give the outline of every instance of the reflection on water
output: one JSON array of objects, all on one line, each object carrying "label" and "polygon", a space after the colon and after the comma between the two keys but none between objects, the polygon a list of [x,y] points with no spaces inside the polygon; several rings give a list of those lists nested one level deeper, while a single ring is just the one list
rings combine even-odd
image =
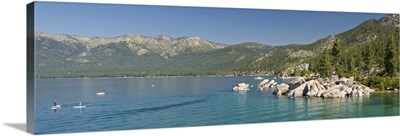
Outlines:
[{"label": "reflection on water", "polygon": [[[272,95],[273,88],[261,91],[254,88],[246,92],[233,92],[231,88],[238,83],[245,82],[255,86],[260,82],[252,77],[172,77],[170,78],[147,78],[93,79],[59,79],[37,80],[36,122],[36,129],[38,134],[50,133],[77,132],[104,130],[116,130],[150,128],[215,125],[268,122],[325,119],[383,116],[392,116],[399,115],[399,93],[375,93],[368,97],[326,99],[320,98],[291,98]],[[51,110],[51,105],[55,98],[63,107],[55,111]],[[88,107],[80,110],[71,108],[77,105],[80,101]],[[95,95],[99,91],[105,91],[107,95],[101,96]],[[275,79],[278,83],[291,81]]]},{"label": "reflection on water", "polygon": [[249,111],[247,104],[246,98],[247,100],[246,92],[239,92],[241,91],[237,92],[237,107],[236,107],[238,112],[240,115],[241,116],[246,116]]}]

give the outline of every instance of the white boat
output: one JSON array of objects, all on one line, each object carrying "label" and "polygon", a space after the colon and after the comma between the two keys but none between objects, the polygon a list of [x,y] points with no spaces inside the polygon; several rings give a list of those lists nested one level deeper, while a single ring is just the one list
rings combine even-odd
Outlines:
[{"label": "white boat", "polygon": [[57,106],[52,106],[51,109],[56,109],[61,108],[61,105],[55,105]]},{"label": "white boat", "polygon": [[261,80],[265,78],[261,77],[256,77],[253,79],[257,80]]},{"label": "white boat", "polygon": [[96,95],[100,96],[105,95],[105,92],[100,92],[96,93]]},{"label": "white boat", "polygon": [[82,108],[86,108],[86,106],[82,106],[81,102],[80,100],[79,106],[73,106],[73,108],[77,109],[77,108],[81,109]]}]

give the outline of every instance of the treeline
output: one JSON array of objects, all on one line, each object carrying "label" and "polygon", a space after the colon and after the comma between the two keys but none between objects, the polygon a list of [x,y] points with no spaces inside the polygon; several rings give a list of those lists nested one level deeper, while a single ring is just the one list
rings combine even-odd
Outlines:
[{"label": "treeline", "polygon": [[[381,90],[394,89],[399,88],[399,81],[398,77],[399,71],[399,30],[398,26],[390,25],[382,25],[382,19],[380,20],[369,20],[348,31],[319,40],[311,44],[305,45],[294,45],[281,47],[281,49],[272,53],[272,56],[262,63],[272,65],[279,70],[278,75],[295,76],[318,75],[322,77],[327,77],[334,74],[343,77],[348,77],[353,76],[360,82],[371,87]],[[315,56],[298,59],[289,57],[288,50],[295,52],[301,50],[313,52]],[[309,63],[309,70],[299,70],[294,67],[305,63]],[[285,63],[281,63],[277,60],[284,60]]]},{"label": "treeline", "polygon": [[[348,77],[353,76],[364,84],[378,89],[380,90],[393,89],[399,88],[399,49],[398,36],[392,33],[391,35],[381,37],[380,39],[370,43],[365,44],[362,46],[356,46],[355,50],[350,49],[345,52],[338,38],[331,49],[325,49],[323,53],[319,58],[316,64],[309,64],[311,65],[318,66],[311,70],[315,71],[313,72],[319,73],[321,77],[328,77],[331,75],[339,75],[339,77]],[[387,40],[383,40],[384,37]]]},{"label": "treeline", "polygon": [[[247,43],[231,46],[221,49],[211,51],[199,52],[194,52],[188,51],[175,56],[171,56],[168,58],[164,58],[157,54],[153,53],[148,53],[143,55],[139,55],[132,53],[125,43],[113,43],[93,48],[86,54],[91,54],[84,57],[72,57],[61,54],[61,55],[50,53],[44,53],[44,55],[38,55],[37,71],[36,76],[38,78],[82,78],[105,77],[137,77],[160,76],[196,76],[219,75],[234,75],[238,76],[243,75],[248,75],[244,67],[267,52],[272,47],[254,43]],[[84,58],[88,61],[84,63],[77,62],[77,60],[83,60]],[[52,47],[46,46],[47,50],[51,49],[57,51],[61,49],[52,49]],[[60,43],[58,43],[52,46],[67,46]],[[45,41],[39,44],[41,46],[45,46],[47,42]],[[71,58],[68,60],[65,58]]]}]

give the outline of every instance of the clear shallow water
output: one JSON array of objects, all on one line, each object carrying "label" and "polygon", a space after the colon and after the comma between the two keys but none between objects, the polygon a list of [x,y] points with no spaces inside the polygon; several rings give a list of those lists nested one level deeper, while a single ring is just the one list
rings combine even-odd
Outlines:
[{"label": "clear shallow water", "polygon": [[[256,86],[261,80],[255,80],[251,77],[164,77],[160,78],[119,78],[97,79],[44,79],[36,80],[36,101],[35,105],[36,115],[36,134],[75,132],[156,128],[213,125],[271,122],[306,120],[329,119],[382,116],[399,116],[399,93],[374,93],[370,97],[356,98],[323,99],[319,98],[298,98],[294,99],[272,95],[272,89],[264,91],[258,91]],[[239,82],[245,82],[255,86],[245,93],[232,92],[232,88]],[[55,99],[62,105],[62,109],[51,110],[52,103]],[[80,100],[87,108],[81,109],[73,109],[73,106],[78,105]],[[106,96],[96,96],[98,91],[106,91]],[[273,79],[279,83],[284,82],[288,84],[289,80]]]}]

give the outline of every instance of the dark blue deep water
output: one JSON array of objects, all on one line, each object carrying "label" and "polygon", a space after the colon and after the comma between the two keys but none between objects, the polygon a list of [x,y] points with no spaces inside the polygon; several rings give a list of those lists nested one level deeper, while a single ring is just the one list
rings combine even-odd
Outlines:
[{"label": "dark blue deep water", "polygon": [[[279,97],[272,95],[273,90],[259,91],[256,86],[261,80],[254,80],[254,77],[161,77],[157,78],[116,78],[94,79],[36,79],[35,110],[36,134],[75,132],[155,128],[195,126],[252,123],[287,121],[332,119],[362,117],[385,116],[399,116],[399,93],[373,93],[370,97],[358,98],[341,98],[333,99],[311,98],[293,98]],[[245,82],[255,86],[255,87],[245,93],[232,92],[232,88],[239,82]],[[50,108],[54,99],[63,107],[54,111]],[[78,105],[80,100],[87,107],[83,109],[75,109],[72,107]],[[95,95],[98,91],[103,91],[107,94],[103,96]],[[279,83],[291,81],[274,79]]]}]

